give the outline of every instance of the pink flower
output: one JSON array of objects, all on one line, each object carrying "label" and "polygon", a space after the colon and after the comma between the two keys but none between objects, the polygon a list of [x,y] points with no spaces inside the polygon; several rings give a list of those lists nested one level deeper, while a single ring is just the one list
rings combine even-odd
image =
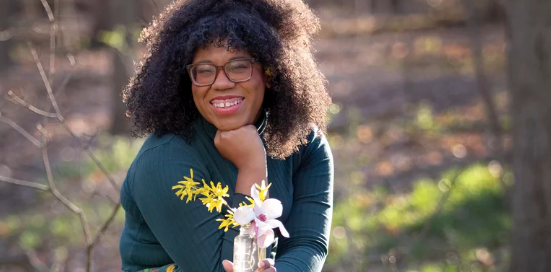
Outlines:
[{"label": "pink flower", "polygon": [[252,237],[256,236],[258,246],[261,248],[266,248],[274,241],[274,235],[273,228],[278,228],[284,237],[289,237],[289,234],[282,223],[276,219],[282,215],[282,205],[279,200],[270,198],[263,201],[260,199],[258,191],[253,184],[251,191],[251,195],[254,201],[254,207],[244,206],[237,208],[234,214],[235,221],[241,225],[246,225],[250,223],[249,229],[249,233]]}]

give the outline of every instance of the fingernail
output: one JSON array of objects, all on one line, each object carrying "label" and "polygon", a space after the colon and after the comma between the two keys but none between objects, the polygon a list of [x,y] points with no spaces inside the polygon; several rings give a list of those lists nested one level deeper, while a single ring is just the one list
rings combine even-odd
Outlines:
[{"label": "fingernail", "polygon": [[260,268],[264,268],[265,267],[265,263],[262,261],[258,263],[258,265]]}]

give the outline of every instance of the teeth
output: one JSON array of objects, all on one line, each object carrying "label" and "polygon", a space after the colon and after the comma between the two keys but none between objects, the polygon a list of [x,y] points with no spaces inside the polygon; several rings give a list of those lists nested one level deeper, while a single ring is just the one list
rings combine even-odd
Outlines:
[{"label": "teeth", "polygon": [[221,108],[225,108],[233,106],[242,102],[243,100],[243,98],[231,98],[233,99],[221,100],[214,100],[211,102],[214,107]]}]

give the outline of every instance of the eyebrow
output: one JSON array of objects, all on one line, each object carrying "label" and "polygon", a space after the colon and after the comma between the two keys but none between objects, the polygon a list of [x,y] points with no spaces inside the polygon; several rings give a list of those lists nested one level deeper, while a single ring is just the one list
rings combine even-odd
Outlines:
[{"label": "eyebrow", "polygon": [[[228,60],[228,62],[230,61],[242,59],[248,59],[252,57],[242,56],[236,56],[238,57],[234,57]],[[196,63],[191,63],[193,64],[208,63],[213,64],[213,62],[209,60],[203,60],[201,61],[200,61]]]}]

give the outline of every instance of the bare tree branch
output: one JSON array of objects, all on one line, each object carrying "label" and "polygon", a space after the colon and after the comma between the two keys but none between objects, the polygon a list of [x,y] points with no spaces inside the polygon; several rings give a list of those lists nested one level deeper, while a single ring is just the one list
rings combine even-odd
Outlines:
[{"label": "bare tree branch", "polygon": [[98,131],[96,129],[96,132],[90,135],[84,134],[82,135],[86,135],[84,136],[89,137],[88,141],[84,143],[84,147],[85,146],[87,147],[91,145],[94,140],[97,136],[98,135]]},{"label": "bare tree branch", "polygon": [[48,140],[52,139],[51,138],[51,136],[46,129],[47,128],[44,128],[41,124],[37,124],[37,126],[36,126],[38,131]]},{"label": "bare tree branch", "polygon": [[121,189],[119,186],[114,180],[103,165],[97,158],[90,148],[84,144],[78,136],[73,132],[62,115],[56,100],[53,94],[53,92],[37,54],[35,49],[29,44],[32,54],[40,73],[49,96],[50,101],[54,108],[56,112],[58,120],[63,126],[71,135],[86,152],[89,156],[100,169],[104,173],[111,184],[117,191]]},{"label": "bare tree branch", "polygon": [[[54,15],[50,6],[46,0],[41,0],[41,2],[48,16],[48,18],[50,22],[50,61],[49,76],[49,80],[50,84],[52,84],[53,76],[55,72],[55,56],[56,38],[56,34],[57,24],[55,18],[56,18]],[[58,1],[56,0],[56,13],[58,9],[57,5]]]},{"label": "bare tree branch", "polygon": [[46,171],[47,177],[48,182],[50,187],[50,190],[58,200],[62,202],[66,206],[73,212],[79,215],[82,225],[86,243],[90,243],[91,240],[89,228],[84,214],[81,209],[70,201],[57,190],[53,177],[49,160],[49,157],[47,151],[47,139],[45,135],[43,135],[43,139],[44,143],[41,149],[42,153],[43,163]]},{"label": "bare tree branch", "polygon": [[[47,185],[0,176],[1,181],[51,192],[55,196],[57,200],[64,204],[69,210],[78,215],[81,223],[87,248],[87,256],[86,271],[91,272],[93,250],[99,241],[113,221],[120,208],[120,201],[115,202],[114,208],[108,219],[102,224],[96,235],[92,237],[89,226],[84,213],[80,208],[64,196],[57,188],[52,174],[52,170],[48,154],[47,145],[49,134],[45,128],[40,124],[36,127],[42,135],[42,142],[37,139],[14,122],[0,113],[0,121],[9,125],[24,136],[34,144],[41,149],[42,157],[48,183]],[[48,94],[50,102],[50,107],[54,108],[55,114],[37,108],[31,105],[11,91],[8,93],[15,103],[26,108],[31,111],[45,117],[44,120],[47,124],[47,118],[56,118],[76,141],[78,142],[81,149],[85,151],[106,176],[114,188],[118,191],[119,187],[112,177],[90,149],[89,147],[90,143],[86,143],[78,136],[71,129],[64,118],[61,112],[52,89],[53,81],[53,76],[55,72],[55,55],[57,24],[55,19],[59,13],[59,0],[55,0],[56,8],[56,16],[54,16],[50,7],[46,0],[41,0],[51,24],[50,33],[50,64],[49,75],[47,76],[41,63],[37,53],[33,46],[29,43],[30,50]],[[49,270],[44,264],[38,261],[34,252],[27,252],[30,261],[36,270],[43,271]],[[73,74],[72,70],[64,79],[56,94],[62,92]],[[68,54],[71,65],[75,66],[74,59]],[[56,270],[56,265],[51,269]]]},{"label": "bare tree branch", "polygon": [[[114,188],[114,189],[118,191],[120,190],[120,186],[114,181],[113,177],[109,174],[107,170],[95,155],[89,147],[90,146],[85,146],[79,139],[79,145],[80,143],[82,149],[85,150],[88,155],[94,162],[100,170],[104,173],[111,184]],[[63,123],[67,130],[68,126],[66,123],[65,123]],[[71,131],[70,133],[74,135]]]},{"label": "bare tree branch", "polygon": [[47,1],[45,0],[40,0],[47,14],[48,18],[50,22],[54,22],[54,15]]},{"label": "bare tree branch", "polygon": [[[0,176],[0,181],[4,181],[10,183],[33,188],[42,190],[49,191],[70,210],[78,215],[82,226],[88,253],[87,264],[87,272],[91,272],[92,257],[93,249],[97,244],[101,237],[112,223],[120,207],[120,202],[117,202],[110,216],[101,227],[93,239],[90,233],[89,226],[85,216],[81,209],[60,193],[55,184],[52,173],[49,158],[47,151],[47,142],[48,132],[40,125],[39,125],[42,136],[43,143],[40,142],[33,137],[28,135],[37,142],[37,146],[41,148],[43,161],[49,186],[37,183]],[[14,122],[0,115],[0,120],[9,124],[16,129],[20,128],[23,135],[27,132],[21,128]]]},{"label": "bare tree branch", "polygon": [[95,246],[107,229],[116,216],[118,212],[120,207],[121,207],[120,202],[117,202],[111,214],[107,220],[102,226],[99,230],[95,237],[94,237],[92,241],[89,245],[90,248]]},{"label": "bare tree branch", "polygon": [[[48,80],[35,49],[31,46],[31,52],[35,61],[47,91],[51,104],[54,108],[58,120],[77,142],[81,147],[95,163],[106,176],[114,188],[118,191],[119,187],[111,176],[89,147],[89,144],[85,144],[72,130],[67,123],[62,114],[58,105],[51,87],[52,81],[52,77],[55,67],[55,40],[57,27],[54,17],[46,0],[41,0],[49,17],[51,23],[50,42],[50,79]],[[93,249],[103,234],[115,217],[120,207],[120,202],[116,204],[112,214],[100,229],[98,233],[92,241],[92,239],[87,221],[83,212],[69,201],[62,195],[57,190],[54,183],[48,158],[46,144],[42,146],[43,159],[52,193],[62,202],[74,212],[78,214],[81,221],[87,245],[88,256],[87,260],[86,271],[91,271]],[[65,78],[59,89],[63,91],[72,73]],[[43,133],[43,137],[45,144],[47,133]],[[56,6],[56,12],[60,8]],[[73,67],[75,62],[71,61]],[[56,1],[57,6],[60,1]]]},{"label": "bare tree branch", "polygon": [[[55,94],[56,95],[60,94],[61,93],[65,90],[65,88],[69,81],[71,79],[74,72],[74,70],[73,68],[65,77]],[[72,67],[74,68],[74,66]]]},{"label": "bare tree branch", "polygon": [[[62,121],[64,120],[56,100],[53,94],[52,88],[47,76],[46,75],[43,67],[42,64],[39,59],[36,51],[33,46],[29,43],[30,50],[32,54],[34,60],[36,64],[43,81],[44,84],[48,93],[49,99],[53,106],[58,118],[61,122]],[[44,1],[46,0],[41,0]]]},{"label": "bare tree branch", "polygon": [[27,181],[21,180],[16,179],[8,177],[0,176],[0,181],[2,181],[18,185],[22,186],[29,187],[45,191],[49,191],[51,189],[46,185],[34,182]]},{"label": "bare tree branch", "polygon": [[7,100],[9,101],[24,107],[35,113],[46,117],[53,118],[57,118],[57,114],[47,112],[39,109],[33,106],[25,101],[10,90],[9,92],[8,90],[8,94],[13,101],[11,100]]},{"label": "bare tree branch", "polygon": [[118,205],[119,203],[119,201],[113,198],[106,194],[102,194],[97,191],[97,190],[92,193],[92,196],[97,196],[106,199],[111,203],[115,205]]},{"label": "bare tree branch", "polygon": [[21,134],[37,147],[42,147],[42,143],[20,126],[9,118],[3,116],[0,111],[0,121],[9,125]]},{"label": "bare tree branch", "polygon": [[113,221],[117,214],[120,207],[120,202],[117,202],[111,214],[108,219],[104,223],[96,235],[93,239],[88,245],[87,249],[88,263],[88,270],[86,271],[90,271],[91,267],[91,262],[93,254],[93,250],[105,232]]}]

